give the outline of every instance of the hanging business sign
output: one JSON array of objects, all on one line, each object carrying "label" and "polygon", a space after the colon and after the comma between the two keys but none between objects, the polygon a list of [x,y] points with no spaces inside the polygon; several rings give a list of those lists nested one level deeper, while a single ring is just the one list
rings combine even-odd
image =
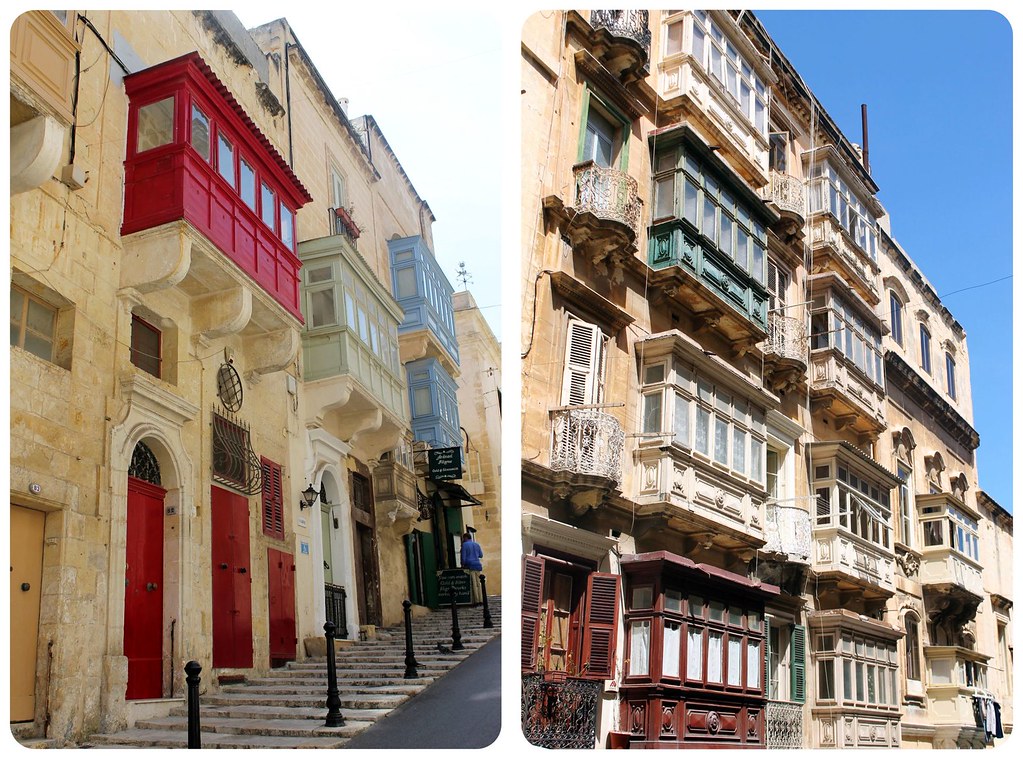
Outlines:
[{"label": "hanging business sign", "polygon": [[455,480],[462,478],[461,457],[461,447],[456,447],[431,449],[427,451],[430,478],[436,480]]}]

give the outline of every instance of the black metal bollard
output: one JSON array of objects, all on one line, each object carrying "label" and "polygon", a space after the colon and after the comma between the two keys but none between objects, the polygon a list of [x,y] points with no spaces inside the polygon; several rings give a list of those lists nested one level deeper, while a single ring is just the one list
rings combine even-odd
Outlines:
[{"label": "black metal bollard", "polygon": [[187,749],[201,749],[199,703],[199,690],[201,666],[198,662],[191,660],[183,667],[186,673],[187,695]]},{"label": "black metal bollard", "polygon": [[486,585],[486,580],[485,575],[481,573],[479,577],[481,588],[483,608],[483,628],[493,628],[494,626],[490,612],[487,598]]},{"label": "black metal bollard", "polygon": [[404,615],[405,633],[405,666],[404,679],[419,678],[417,668],[418,663],[414,655],[411,614],[411,609],[412,603],[408,600],[404,600],[402,603]]},{"label": "black metal bollard", "polygon": [[324,624],[326,638],[327,654],[328,690],[326,702],[328,709],[325,725],[327,727],[339,727],[344,726],[345,722],[340,710],[341,702],[338,689],[334,649],[335,625],[329,621]]},{"label": "black metal bollard", "polygon": [[450,597],[451,601],[452,627],[452,650],[457,651],[464,650],[464,647],[461,641],[458,618],[457,609],[453,593]]}]

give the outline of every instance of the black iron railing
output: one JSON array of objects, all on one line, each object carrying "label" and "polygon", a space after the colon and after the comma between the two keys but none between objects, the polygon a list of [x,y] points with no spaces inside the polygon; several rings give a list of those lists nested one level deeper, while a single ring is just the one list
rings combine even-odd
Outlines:
[{"label": "black iron railing", "polygon": [[337,638],[348,639],[348,632],[346,606],[346,589],[342,586],[325,583],[325,593],[326,621],[332,623],[337,631]]},{"label": "black iron railing", "polygon": [[598,709],[602,685],[601,681],[566,677],[560,680],[552,680],[542,672],[522,675],[522,688],[521,717],[523,734],[531,744],[545,748],[591,749],[595,746]]}]

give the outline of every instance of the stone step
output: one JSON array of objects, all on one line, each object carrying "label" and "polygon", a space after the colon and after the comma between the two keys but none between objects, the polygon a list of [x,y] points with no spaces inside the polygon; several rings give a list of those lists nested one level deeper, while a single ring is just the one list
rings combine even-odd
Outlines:
[{"label": "stone step", "polygon": [[[296,695],[326,695],[326,683],[321,684],[251,685],[226,687],[221,692],[225,694],[251,694],[256,695],[273,694]],[[345,687],[339,681],[338,686],[340,693],[347,691],[361,694],[396,694],[413,695],[423,690],[427,685],[393,685],[371,686],[362,685]]]},{"label": "stone step", "polygon": [[[276,719],[281,716],[292,719],[315,720],[324,721],[327,711],[326,707],[301,707],[283,708],[278,705],[260,705],[235,704],[227,706],[202,705],[200,709],[200,723],[204,726],[206,718],[227,718],[254,719],[263,721]],[[341,709],[342,717],[347,721],[357,721],[376,720],[389,713],[392,709]],[[177,707],[171,710],[171,716],[187,717],[187,707]]]},{"label": "stone step", "polygon": [[[284,694],[232,693],[225,694],[204,697],[203,703],[216,706],[245,705],[261,705],[287,707],[326,707],[326,693],[305,695]],[[397,694],[369,694],[340,692],[341,707],[349,709],[391,709],[403,702],[408,696]]]},{"label": "stone step", "polygon": [[[318,748],[341,748],[347,741],[347,736],[343,737],[339,734],[332,736],[291,736],[245,735],[202,731],[200,737],[202,748],[270,749],[275,748],[311,749]],[[89,741],[90,746],[106,748],[137,748],[142,747],[165,748],[187,748],[187,731],[177,730],[156,730],[135,728],[112,734],[94,734]]]},{"label": "stone step", "polygon": [[[283,716],[275,716],[272,720],[231,716],[215,716],[200,717],[201,731],[226,734],[305,737],[310,736],[325,736],[350,738],[374,724],[371,719],[358,719],[350,712],[348,717],[342,712],[345,722],[344,726],[337,728],[328,728],[324,726],[326,710],[315,719],[306,719]],[[136,728],[153,730],[182,731],[187,736],[187,716],[171,716],[140,721],[136,724]]]},{"label": "stone step", "polygon": [[[394,675],[373,677],[345,676],[337,678],[339,687],[370,686],[426,685],[433,681],[433,677],[404,678],[403,673]],[[300,674],[296,673],[289,676],[258,678],[246,682],[251,685],[257,686],[316,685],[325,688],[327,683],[326,675],[318,676],[311,674]]]}]

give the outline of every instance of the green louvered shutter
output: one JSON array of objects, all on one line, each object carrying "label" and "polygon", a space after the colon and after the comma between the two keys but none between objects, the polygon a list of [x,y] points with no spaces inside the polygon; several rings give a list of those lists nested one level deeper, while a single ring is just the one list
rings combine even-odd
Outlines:
[{"label": "green louvered shutter", "polygon": [[763,675],[762,682],[765,697],[770,699],[776,695],[770,691],[770,656],[771,652],[770,641],[770,621],[765,614],[764,621],[764,644]]},{"label": "green louvered shutter", "polygon": [[806,637],[806,627],[794,624],[791,635],[792,681],[792,700],[799,703],[805,703]]}]

